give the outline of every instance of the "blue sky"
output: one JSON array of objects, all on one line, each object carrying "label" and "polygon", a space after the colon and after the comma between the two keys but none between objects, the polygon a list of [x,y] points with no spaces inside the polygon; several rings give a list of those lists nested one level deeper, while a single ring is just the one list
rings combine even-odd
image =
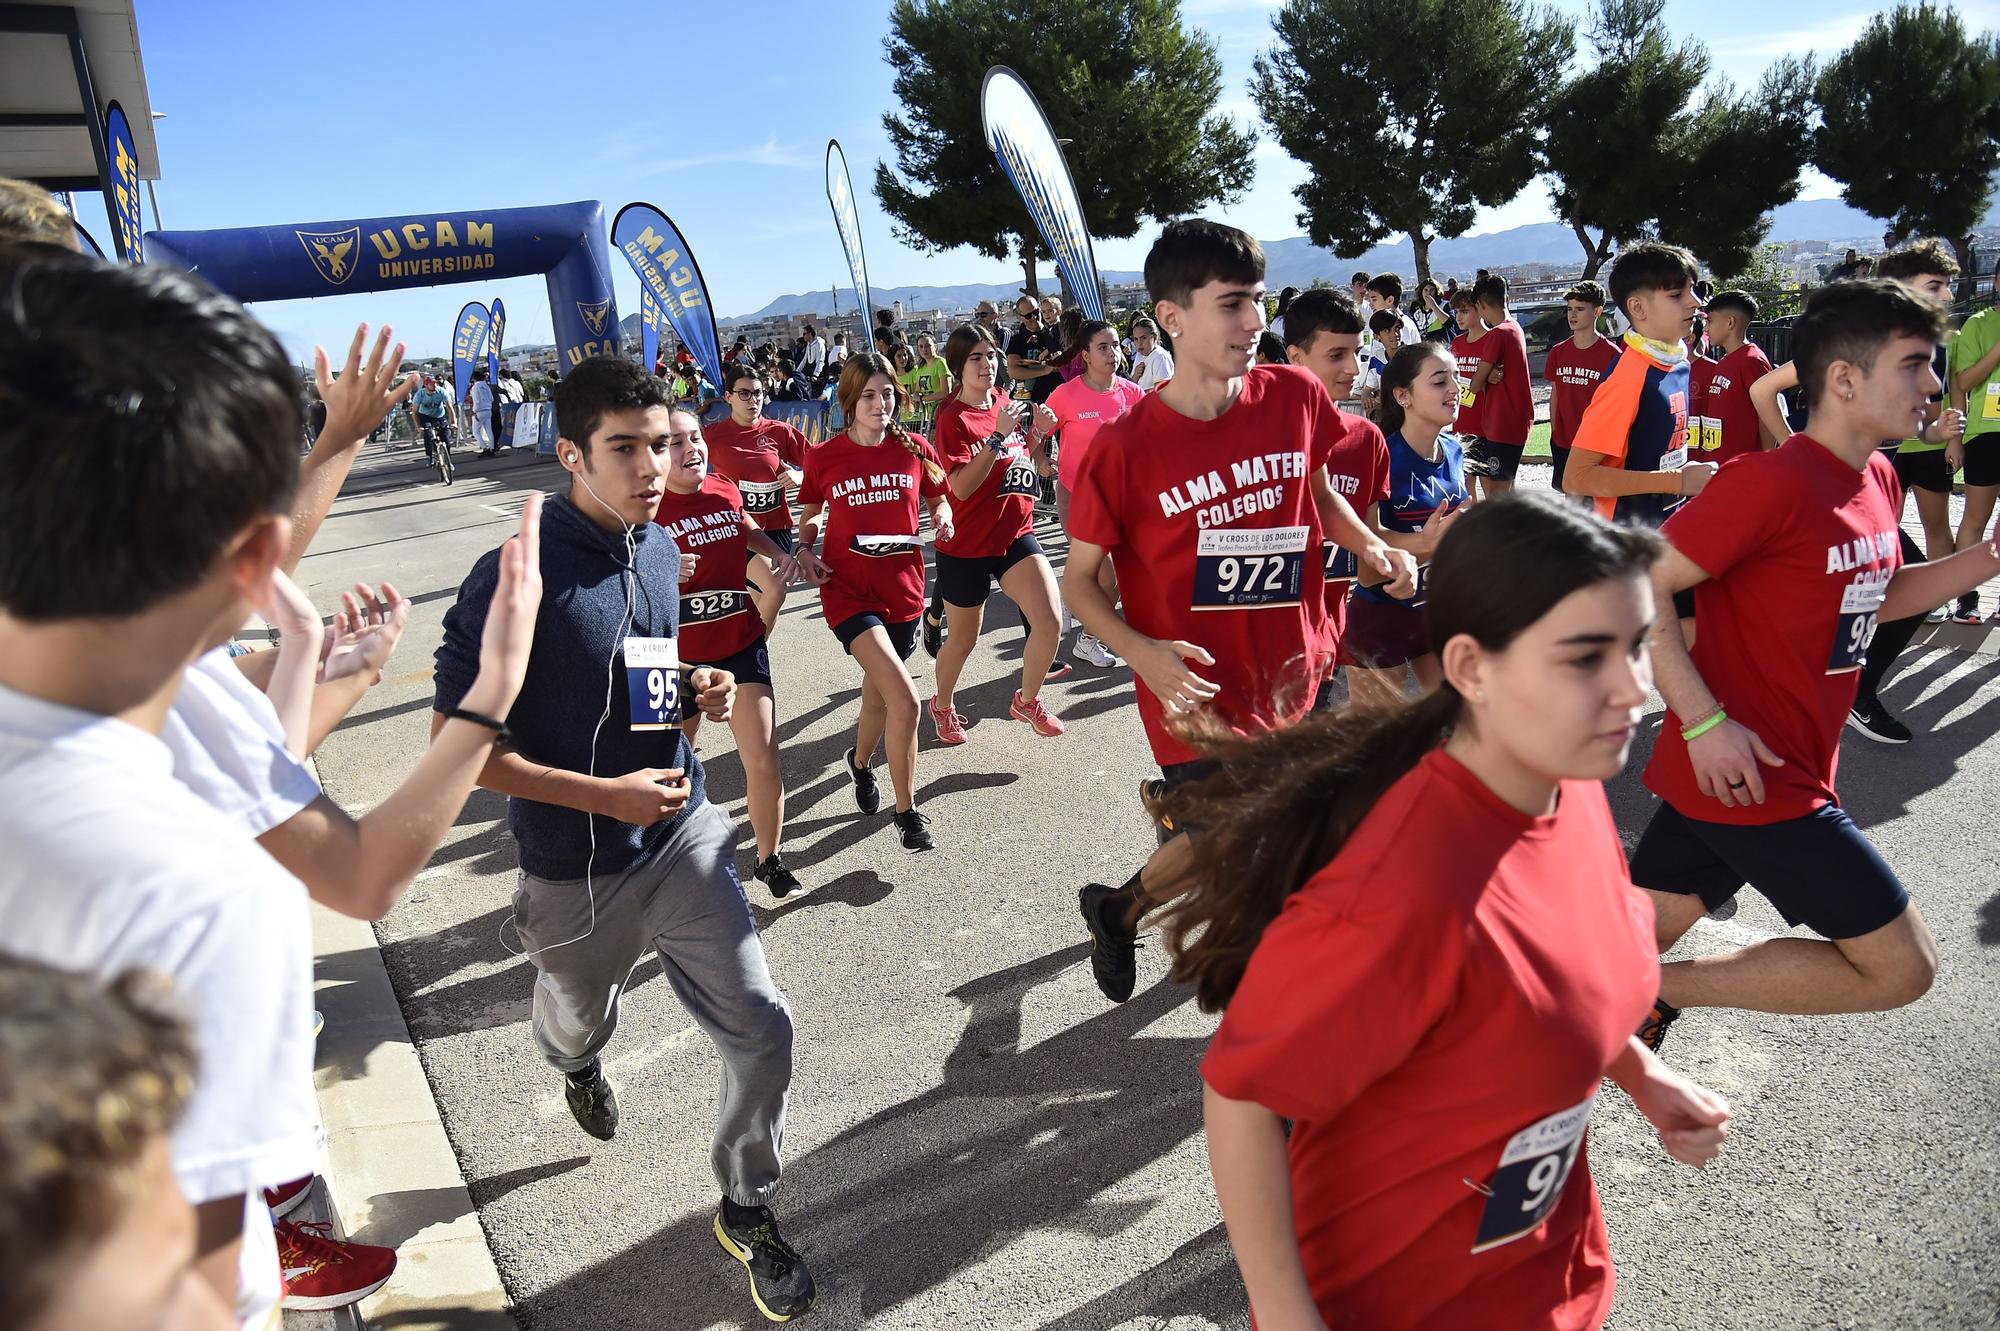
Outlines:
[{"label": "blue sky", "polygon": [[[371,0],[335,7],[254,0],[140,0],[138,21],[163,165],[158,198],[170,229],[274,224],[601,199],[608,214],[635,198],[658,204],[681,226],[702,265],[719,315],[748,314],[780,294],[846,283],[845,266],[822,188],[824,141],[839,137],[853,169],[872,281],[877,285],[1004,281],[1018,271],[967,250],[926,256],[897,244],[871,190],[874,163],[889,152],[879,119],[892,97],[881,45],[886,3],[779,0],[761,5],[590,3],[562,9],[500,1],[430,11]],[[416,354],[445,354],[452,320],[465,300],[506,299],[509,343],[548,340],[550,319],[540,277],[259,306],[296,355],[343,340],[358,320],[391,321]],[[1860,32],[1875,7],[1842,0],[1772,0],[1754,8],[1732,0],[1667,0],[1669,28],[1707,42],[1719,73],[1747,85],[1778,55],[1839,49]],[[1272,44],[1269,0],[1183,0],[1187,22],[1215,37],[1225,70],[1224,113],[1257,124],[1246,86],[1254,54]],[[1258,148],[1256,182],[1230,218],[1268,240],[1300,234],[1292,191],[1302,170],[1268,141]],[[1548,219],[1545,191],[1534,184],[1514,203],[1481,215],[1479,233]],[[1140,268],[1150,231],[1128,240],[1097,241],[1101,267]],[[2000,0],[1960,4],[1969,28],[2000,28]],[[637,282],[614,255],[621,315],[637,310]],[[102,208],[81,207],[86,225],[103,232]],[[1830,181],[1813,178],[1806,197],[1834,195]],[[1586,0],[1556,0],[1565,12],[1586,13]]]}]

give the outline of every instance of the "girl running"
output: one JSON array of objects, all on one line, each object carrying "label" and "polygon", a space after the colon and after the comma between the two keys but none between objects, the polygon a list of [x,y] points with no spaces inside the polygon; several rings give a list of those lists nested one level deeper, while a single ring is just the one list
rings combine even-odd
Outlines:
[{"label": "girl running", "polygon": [[[953,512],[946,498],[945,475],[927,441],[896,424],[900,392],[891,364],[878,353],[852,354],[843,365],[836,394],[848,429],[809,451],[799,495],[802,510],[798,559],[799,570],[820,588],[823,612],[836,637],[862,667],[864,678],[855,745],[844,758],[859,809],[869,815],[879,810],[879,789],[871,766],[877,744],[885,744],[896,803],[895,820],[903,847],[913,852],[933,849],[926,817],[914,807],[919,697],[904,664],[914,648],[924,603],[924,569],[918,527],[920,498],[928,502],[935,536],[941,545],[953,537]],[[822,532],[827,536],[824,557],[813,552]]]},{"label": "girl running", "polygon": [[[794,520],[786,489],[798,484],[809,444],[802,432],[791,424],[762,417],[767,388],[753,366],[734,363],[724,368],[725,397],[730,416],[706,428],[704,445],[715,471],[737,486],[746,512],[782,552],[790,553],[794,542]],[[755,592],[756,607],[768,633],[774,626],[784,598],[785,582],[767,560],[751,561],[748,575]]]},{"label": "girl running", "polygon": [[1439,343],[1423,342],[1399,349],[1382,372],[1380,413],[1390,458],[1390,495],[1379,506],[1379,528],[1383,541],[1408,551],[1419,563],[1416,594],[1407,601],[1391,596],[1383,587],[1358,580],[1349,598],[1346,638],[1352,697],[1367,704],[1392,702],[1404,696],[1405,668],[1414,670],[1420,691],[1437,687],[1440,665],[1426,643],[1425,613],[1429,562],[1440,538],[1468,499],[1460,444],[1448,431],[1458,409],[1459,385],[1451,353]]},{"label": "girl running", "polygon": [[[1058,516],[1067,532],[1070,507],[1082,463],[1097,432],[1132,409],[1145,396],[1142,388],[1117,374],[1120,352],[1116,331],[1111,324],[1100,320],[1084,322],[1079,332],[1083,343],[1080,376],[1064,383],[1050,395],[1047,404],[1061,437],[1056,465],[1056,505]],[[1118,658],[1086,631],[1079,634],[1071,652],[1078,659],[1099,667],[1116,665]],[[1115,578],[1109,560],[1100,565],[1097,580],[1115,606],[1117,602]],[[1045,449],[1037,466],[1047,466]]]},{"label": "girl running", "polygon": [[937,542],[936,584],[945,605],[947,632],[936,662],[936,693],[928,707],[941,744],[965,743],[964,718],[953,706],[955,687],[981,628],[984,606],[994,582],[1019,607],[1029,631],[1022,658],[1021,682],[1008,711],[1047,738],[1062,734],[1065,726],[1039,697],[1059,642],[1059,598],[1054,574],[1033,533],[1033,505],[1041,485],[1036,459],[1055,418],[1046,405],[1016,404],[993,385],[1000,352],[987,329],[975,324],[959,327],[947,341],[946,362],[961,388],[938,411],[937,452],[948,471],[951,497],[955,504],[956,530]]},{"label": "girl running", "polygon": [[912,400],[912,409],[921,428],[926,428],[934,420],[939,404],[953,388],[946,361],[938,357],[935,340],[930,333],[917,335],[914,344],[914,352],[908,376],[901,380],[905,392]]},{"label": "girl running", "polygon": [[[764,622],[755,609],[747,575],[753,552],[768,562],[784,582],[797,577],[795,561],[747,514],[739,487],[719,472],[708,472],[709,452],[697,414],[677,408],[669,417],[668,467],[655,520],[669,534],[682,554],[679,651],[687,667],[729,670],[737,684],[736,703],[729,720],[744,772],[749,815],[756,842],[755,877],[780,899],[799,889],[801,883],[778,856],[783,827],[784,790],[776,736],[773,684]],[[681,723],[691,745],[695,739],[701,718],[695,711]]]},{"label": "girl running", "polygon": [[1658,978],[1651,909],[1632,885],[1601,782],[1621,771],[1652,685],[1646,638],[1655,614],[1648,571],[1661,546],[1652,532],[1613,526],[1550,495],[1514,493],[1474,507],[1441,543],[1427,646],[1442,662],[1442,687],[1390,711],[1347,710],[1217,750],[1226,772],[1166,797],[1171,815],[1206,829],[1192,841],[1197,885],[1174,908],[1167,932],[1177,979],[1195,983],[1202,1008],[1227,1010],[1203,1064],[1206,1127],[1214,1183],[1256,1320],[1265,1327],[1528,1328],[1583,1331],[1606,1320],[1616,1283],[1604,1220],[1584,1148],[1592,1105],[1606,1076],[1623,1088],[1677,1161],[1700,1167],[1720,1152],[1730,1111],[1720,1096],[1673,1073],[1631,1035],[1648,1010]]}]

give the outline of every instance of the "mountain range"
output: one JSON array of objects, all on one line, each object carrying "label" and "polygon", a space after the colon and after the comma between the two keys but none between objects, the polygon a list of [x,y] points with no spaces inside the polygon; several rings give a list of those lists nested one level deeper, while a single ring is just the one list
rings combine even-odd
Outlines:
[{"label": "mountain range", "polygon": [[[1430,265],[1439,276],[1469,277],[1477,268],[1497,268],[1538,262],[1581,265],[1581,247],[1569,226],[1552,220],[1487,234],[1433,242]],[[1342,283],[1355,271],[1414,273],[1414,260],[1408,240],[1377,246],[1357,256],[1339,256],[1300,237],[1264,242],[1267,287],[1308,286],[1315,278]],[[1792,202],[1774,210],[1769,242],[1815,240],[1844,244],[1879,243],[1884,223],[1833,198]],[[877,306],[886,307],[900,299],[910,310],[965,309],[982,300],[1012,300],[1022,287],[1017,272],[987,282],[950,285],[874,286],[870,292]],[[722,326],[784,315],[831,313],[834,305],[834,292],[823,290],[781,296],[755,312],[721,319]],[[1111,286],[1141,281],[1141,272],[1105,270],[1100,276]],[[853,293],[843,286],[838,297],[843,313],[852,309]],[[627,335],[637,337],[637,315],[627,318]],[[2000,205],[1996,205],[1986,223],[2000,223]]]}]

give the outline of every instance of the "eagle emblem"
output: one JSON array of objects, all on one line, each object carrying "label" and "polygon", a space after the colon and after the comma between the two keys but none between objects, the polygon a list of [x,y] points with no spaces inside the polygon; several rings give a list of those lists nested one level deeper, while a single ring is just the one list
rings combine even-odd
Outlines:
[{"label": "eagle emblem", "polygon": [[576,302],[576,308],[594,337],[603,337],[605,330],[606,322],[611,303],[609,299],[595,302]]},{"label": "eagle emblem", "polygon": [[313,265],[330,284],[343,284],[352,274],[354,267],[353,259],[360,235],[359,225],[337,232],[318,232],[299,230],[295,232]]}]

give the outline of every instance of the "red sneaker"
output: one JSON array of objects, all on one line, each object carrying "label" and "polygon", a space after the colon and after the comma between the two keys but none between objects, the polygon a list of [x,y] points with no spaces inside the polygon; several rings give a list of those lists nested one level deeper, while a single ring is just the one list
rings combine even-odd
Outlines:
[{"label": "red sneaker", "polygon": [[328,1237],[331,1226],[325,1222],[296,1223],[282,1220],[274,1225],[284,1283],[283,1309],[321,1311],[349,1306],[370,1295],[386,1283],[395,1269],[397,1258],[392,1248],[343,1242]]},{"label": "red sneaker", "polygon": [[1064,724],[1039,697],[1032,701],[1024,701],[1020,692],[1016,691],[1010,705],[1010,714],[1013,718],[1030,723],[1038,734],[1045,737],[1053,737],[1066,733]]},{"label": "red sneaker", "polygon": [[927,706],[936,730],[938,740],[942,745],[953,746],[965,743],[967,738],[964,728],[964,719],[953,706],[940,709],[938,699],[934,696]]},{"label": "red sneaker", "polygon": [[308,1175],[297,1180],[264,1190],[263,1195],[274,1220],[286,1216],[306,1200],[316,1179],[316,1175]]}]

